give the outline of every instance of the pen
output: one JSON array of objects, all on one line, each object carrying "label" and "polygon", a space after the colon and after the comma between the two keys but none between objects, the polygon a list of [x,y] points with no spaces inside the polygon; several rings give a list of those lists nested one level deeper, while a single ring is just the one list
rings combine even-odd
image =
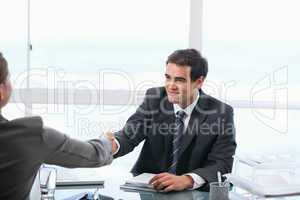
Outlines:
[{"label": "pen", "polygon": [[98,200],[99,198],[99,192],[100,188],[98,186],[93,195],[93,200]]},{"label": "pen", "polygon": [[221,172],[219,170],[217,173],[217,177],[219,185],[220,187],[222,183],[221,175]]}]

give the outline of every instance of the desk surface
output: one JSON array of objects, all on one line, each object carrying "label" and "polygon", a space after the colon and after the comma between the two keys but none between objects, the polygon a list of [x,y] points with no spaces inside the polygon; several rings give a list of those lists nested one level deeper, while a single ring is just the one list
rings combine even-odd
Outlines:
[{"label": "desk surface", "polygon": [[[115,176],[115,178],[106,178],[105,181],[104,187],[99,189],[99,194],[111,197],[112,198],[118,200],[124,199],[125,200],[165,200],[169,199],[176,200],[204,200],[208,199],[208,192],[191,191],[177,192],[171,193],[165,194],[167,193],[144,192],[139,192],[125,191],[120,189],[120,185],[124,184],[125,180],[120,176],[117,180]],[[55,200],[62,200],[76,194],[83,192],[94,192],[98,186],[93,186],[89,187],[85,186],[75,186],[73,187],[57,187],[55,194]]]},{"label": "desk surface", "polygon": [[[122,190],[119,190],[115,191],[105,188],[101,188],[98,194],[110,197],[113,199],[118,200],[124,199],[125,200],[170,200],[168,199],[177,200],[207,200],[208,198],[208,193],[206,192],[192,191],[187,191],[175,193],[170,193],[166,194],[162,193],[140,192],[126,192]],[[84,189],[77,189],[57,190],[55,196],[55,200],[62,200],[76,194],[78,194],[82,192],[94,192],[95,188],[86,189],[88,188]]]},{"label": "desk surface", "polygon": [[[120,185],[124,184],[126,178],[120,177],[118,178],[115,177],[111,178],[106,178],[105,181],[104,187],[99,189],[99,194],[110,197],[115,200],[171,200],[169,199],[176,200],[208,200],[209,194],[208,192],[201,192],[196,190],[192,191],[188,191],[167,193],[144,192],[138,191],[132,192],[134,191],[125,191],[120,189]],[[55,200],[63,200],[71,196],[84,192],[94,192],[97,188],[97,186],[75,186],[73,187],[60,187],[56,189],[55,196]],[[231,192],[230,196],[230,200],[249,200],[250,197],[244,197],[235,193]],[[287,197],[271,198],[277,200],[293,200],[300,199],[300,196],[294,196],[292,197]],[[250,199],[262,200],[266,198],[252,198]]]}]

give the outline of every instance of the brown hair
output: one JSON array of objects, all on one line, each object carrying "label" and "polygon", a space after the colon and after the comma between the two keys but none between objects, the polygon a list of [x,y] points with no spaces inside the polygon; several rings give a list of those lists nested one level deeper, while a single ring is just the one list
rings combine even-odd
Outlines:
[{"label": "brown hair", "polygon": [[182,49],[174,51],[171,55],[170,54],[166,62],[166,64],[171,63],[173,63],[180,66],[187,66],[191,67],[191,72],[190,77],[191,75],[191,80],[195,81],[196,80],[202,76],[204,79],[207,75],[208,71],[208,65],[207,60],[203,57],[201,56],[200,52],[195,49]]},{"label": "brown hair", "polygon": [[0,54],[0,84],[5,82],[7,78],[8,74],[8,65],[6,59],[3,57],[1,51]]}]

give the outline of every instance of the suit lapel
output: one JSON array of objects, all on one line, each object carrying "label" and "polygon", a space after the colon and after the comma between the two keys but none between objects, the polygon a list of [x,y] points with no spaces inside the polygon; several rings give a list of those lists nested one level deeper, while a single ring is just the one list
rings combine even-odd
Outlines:
[{"label": "suit lapel", "polygon": [[207,115],[204,111],[207,109],[206,95],[201,91],[200,92],[200,96],[196,105],[192,112],[188,125],[187,129],[184,134],[182,141],[182,146],[179,157],[181,156],[183,152],[184,152],[191,142],[195,135],[199,134],[200,129],[202,122],[206,119]]},{"label": "suit lapel", "polygon": [[0,122],[7,122],[7,121],[0,113]]}]

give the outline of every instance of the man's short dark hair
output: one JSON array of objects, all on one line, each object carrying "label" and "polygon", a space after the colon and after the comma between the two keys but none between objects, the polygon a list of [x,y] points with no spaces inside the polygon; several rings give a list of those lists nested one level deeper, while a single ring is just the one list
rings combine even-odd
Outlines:
[{"label": "man's short dark hair", "polygon": [[5,82],[7,78],[8,74],[8,67],[7,62],[4,57],[3,58],[1,51],[0,53],[0,84]]},{"label": "man's short dark hair", "polygon": [[208,64],[206,59],[201,56],[200,52],[195,49],[181,49],[175,51],[170,55],[168,57],[166,64],[171,63],[173,63],[180,66],[187,66],[191,67],[191,80],[194,81],[201,77],[206,78],[208,71]]}]

